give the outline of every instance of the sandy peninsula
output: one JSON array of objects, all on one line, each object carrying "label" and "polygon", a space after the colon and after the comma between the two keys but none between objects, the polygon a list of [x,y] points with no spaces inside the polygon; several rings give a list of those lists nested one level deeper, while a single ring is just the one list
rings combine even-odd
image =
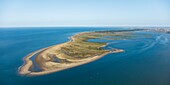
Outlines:
[{"label": "sandy peninsula", "polygon": [[[102,48],[107,45],[107,43],[95,42],[90,42],[87,40],[92,39],[106,39],[103,37],[108,36],[125,36],[127,33],[120,32],[122,33],[116,32],[108,32],[103,31],[105,32],[83,32],[72,36],[70,41],[57,45],[41,49],[32,53],[31,53],[24,58],[25,63],[19,69],[19,73],[22,75],[35,76],[47,74],[51,73],[56,72],[70,68],[82,65],[96,60],[110,53],[115,53],[122,52],[125,50],[116,49],[106,50]],[[34,66],[33,62],[37,64],[42,70],[40,71],[35,71],[31,69],[34,69]],[[35,59],[34,61],[30,59],[36,54],[38,54]]]}]

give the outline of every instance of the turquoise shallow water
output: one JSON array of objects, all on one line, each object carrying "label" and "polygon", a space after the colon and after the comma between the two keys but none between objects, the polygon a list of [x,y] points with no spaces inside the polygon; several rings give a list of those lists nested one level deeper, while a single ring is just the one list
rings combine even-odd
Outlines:
[{"label": "turquoise shallow water", "polygon": [[[80,27],[72,28],[44,28],[43,29],[39,28],[33,29],[35,28],[26,28],[0,29],[0,58],[1,62],[0,63],[0,85],[36,85],[34,84],[41,85],[99,85],[170,85],[170,44],[169,39],[170,41],[170,35],[163,34],[147,33],[153,37],[147,38],[139,37],[134,39],[126,40],[116,40],[106,41],[110,43],[106,48],[113,47],[127,50],[123,53],[113,54],[109,54],[102,58],[98,60],[88,64],[69,69],[55,73],[47,75],[32,77],[20,76],[18,73],[18,67],[23,64],[23,57],[32,52],[42,48],[61,43],[68,41],[70,36],[74,35],[76,33],[85,31],[104,30],[114,29],[112,30],[124,29],[122,28],[78,28]],[[100,40],[90,40],[93,41],[102,41]]]}]

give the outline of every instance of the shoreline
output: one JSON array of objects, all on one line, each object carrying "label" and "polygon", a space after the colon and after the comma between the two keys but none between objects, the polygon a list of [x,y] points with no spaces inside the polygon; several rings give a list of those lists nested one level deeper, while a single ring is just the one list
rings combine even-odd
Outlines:
[{"label": "shoreline", "polygon": [[[59,48],[59,47],[64,45],[68,43],[69,42],[73,42],[75,41],[74,36],[75,36],[85,33],[89,33],[87,32],[81,32],[79,33],[74,34],[76,35],[71,36],[69,41],[67,42],[55,45],[44,48],[41,49],[36,51],[29,54],[23,58],[24,62],[24,63],[23,65],[19,67],[19,74],[23,75],[32,76],[38,76],[52,73],[60,71],[67,69],[68,69],[79,66],[95,61],[103,57],[108,54],[112,53],[116,53],[123,52],[125,51],[123,50],[116,49],[115,51],[111,51],[104,53],[100,55],[94,56],[90,58],[80,60],[82,61],[82,62],[67,64],[64,65],[66,66],[56,69],[58,68],[50,70],[45,70],[38,72],[33,72],[29,70],[33,64],[33,61],[29,58],[31,58],[36,54],[46,50],[50,49],[50,50],[55,48],[55,49]],[[100,47],[104,47],[108,45],[108,43],[107,43],[104,45]]]}]

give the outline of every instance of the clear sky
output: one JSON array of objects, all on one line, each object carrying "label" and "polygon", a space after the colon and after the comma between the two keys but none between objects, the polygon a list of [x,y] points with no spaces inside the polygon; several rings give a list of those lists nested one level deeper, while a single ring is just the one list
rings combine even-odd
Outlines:
[{"label": "clear sky", "polygon": [[0,0],[0,26],[53,26],[57,26],[61,25],[65,26],[72,25],[170,25],[170,0]]}]

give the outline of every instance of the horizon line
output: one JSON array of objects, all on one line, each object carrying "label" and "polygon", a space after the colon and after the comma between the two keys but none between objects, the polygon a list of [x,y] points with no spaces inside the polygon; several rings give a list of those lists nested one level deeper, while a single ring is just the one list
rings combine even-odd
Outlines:
[{"label": "horizon line", "polygon": [[0,28],[10,28],[23,27],[170,27],[170,25],[22,25],[20,26],[0,26]]}]

